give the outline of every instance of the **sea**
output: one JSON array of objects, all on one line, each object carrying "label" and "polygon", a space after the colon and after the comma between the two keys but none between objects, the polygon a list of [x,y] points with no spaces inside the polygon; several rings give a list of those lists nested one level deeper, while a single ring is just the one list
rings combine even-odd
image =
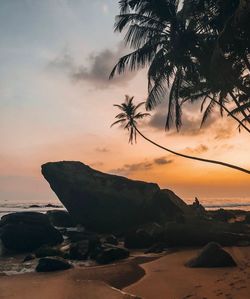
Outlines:
[{"label": "sea", "polygon": [[[22,201],[0,200],[0,218],[6,214],[17,212],[26,211],[31,211],[45,213],[49,210],[58,209],[65,209],[59,200],[57,198],[47,201],[46,200],[40,201]],[[219,208],[234,210],[241,210],[250,211],[250,198],[215,198],[201,199],[199,198],[200,203],[207,209],[211,210],[216,209],[221,209]],[[194,200],[193,198],[186,198],[185,200],[187,204],[191,204]]]}]

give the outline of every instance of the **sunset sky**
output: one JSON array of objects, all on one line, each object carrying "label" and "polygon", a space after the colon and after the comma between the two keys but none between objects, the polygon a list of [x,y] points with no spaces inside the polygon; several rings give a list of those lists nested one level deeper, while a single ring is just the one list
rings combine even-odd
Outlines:
[{"label": "sunset sky", "polygon": [[[123,102],[125,94],[134,95],[137,102],[145,100],[147,84],[146,70],[136,73],[130,73],[108,82],[108,76],[117,59],[126,52],[122,43],[122,35],[113,33],[114,18],[118,11],[118,1],[57,0],[34,1],[30,0],[1,0],[0,5],[0,114],[0,134],[1,138],[0,157],[0,201],[26,200],[33,201],[41,200],[47,202],[55,197],[40,173],[40,165],[48,161],[71,160],[78,160],[102,171],[128,176],[130,178],[156,182],[162,187],[171,189],[184,199],[197,197],[202,198],[250,198],[250,176],[230,169],[187,160],[170,155],[139,138],[137,144],[132,146],[128,144],[127,133],[119,128],[109,128],[118,111],[111,105]],[[184,126],[180,133],[164,131],[166,103],[162,103],[140,127],[144,134],[163,145],[181,152],[232,163],[250,169],[249,136],[243,132],[239,134],[235,123],[227,119],[222,120],[217,114],[211,117],[203,129],[199,130],[201,115],[198,106],[190,106],[184,113]]]}]

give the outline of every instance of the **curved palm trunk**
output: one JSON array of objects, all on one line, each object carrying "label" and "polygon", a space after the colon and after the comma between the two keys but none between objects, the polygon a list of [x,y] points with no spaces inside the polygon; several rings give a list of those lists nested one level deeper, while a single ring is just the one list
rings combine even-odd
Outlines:
[{"label": "curved palm trunk", "polygon": [[219,161],[207,159],[197,157],[183,154],[179,153],[167,148],[162,146],[151,140],[144,135],[134,126],[135,129],[138,134],[146,140],[152,144],[175,155],[183,157],[188,159],[197,160],[203,162],[209,163],[216,164],[231,168],[245,173],[250,174],[250,171],[246,169],[230,164]]}]

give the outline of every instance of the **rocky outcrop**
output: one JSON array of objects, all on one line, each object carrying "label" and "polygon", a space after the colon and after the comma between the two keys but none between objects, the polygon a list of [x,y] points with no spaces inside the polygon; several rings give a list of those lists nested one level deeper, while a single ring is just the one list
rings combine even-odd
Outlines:
[{"label": "rocky outcrop", "polygon": [[130,180],[124,177],[107,174],[97,171],[80,162],[64,162],[49,163],[42,165],[42,173],[50,185],[52,189],[69,212],[74,220],[90,229],[100,232],[117,232],[126,231],[133,227],[154,221],[161,222],[174,218],[178,215],[190,212],[189,207],[179,198],[172,192],[168,190],[160,190],[157,184],[143,182]]},{"label": "rocky outcrop", "polygon": [[44,245],[55,245],[61,243],[63,240],[62,234],[51,225],[47,216],[43,214],[34,212],[21,212],[19,213],[14,213],[3,216],[0,222],[0,236],[3,244],[6,249],[19,252],[28,252],[36,249]]},{"label": "rocky outcrop", "polygon": [[159,242],[163,239],[164,231],[163,227],[156,223],[150,223],[148,224],[140,227],[127,233],[125,236],[124,245],[126,248],[133,249],[143,249],[151,247],[154,244]]},{"label": "rocky outcrop", "polygon": [[72,265],[70,264],[65,260],[60,258],[41,258],[39,261],[38,265],[36,267],[36,271],[39,272],[49,272],[62,270],[66,270],[72,268]]},{"label": "rocky outcrop", "polygon": [[62,253],[59,249],[51,247],[46,246],[42,246],[44,247],[41,247],[35,251],[35,256],[38,258],[54,256],[59,256],[63,257],[64,256],[63,251]]},{"label": "rocky outcrop", "polygon": [[47,215],[50,221],[53,226],[62,227],[74,227],[76,224],[73,220],[72,218],[67,211],[59,210],[49,210],[51,211],[47,211]]},{"label": "rocky outcrop", "polygon": [[212,242],[205,246],[197,256],[186,263],[186,266],[194,268],[199,267],[209,268],[218,267],[234,267],[237,265],[233,258],[232,257],[227,251],[223,250],[219,244]]},{"label": "rocky outcrop", "polygon": [[230,224],[221,222],[196,219],[195,218],[185,223],[181,223],[171,222],[167,223],[164,227],[164,232],[162,238],[167,245],[171,247],[182,246],[204,246],[211,241],[218,242],[223,246],[229,246],[241,244],[243,242],[250,241],[250,234],[248,230],[247,226],[242,225],[238,224]]},{"label": "rocky outcrop", "polygon": [[70,246],[69,258],[75,260],[86,260],[88,257],[90,250],[90,241],[88,240],[83,240],[76,243],[72,243]]},{"label": "rocky outcrop", "polygon": [[107,244],[103,246],[101,250],[97,255],[95,259],[99,264],[107,264],[113,262],[117,260],[124,259],[128,257],[129,257],[129,251],[124,248],[118,246],[110,245],[112,244]]}]

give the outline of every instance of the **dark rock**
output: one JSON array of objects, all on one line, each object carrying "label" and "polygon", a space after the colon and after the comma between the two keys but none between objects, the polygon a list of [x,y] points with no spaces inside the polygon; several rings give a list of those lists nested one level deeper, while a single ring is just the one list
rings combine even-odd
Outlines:
[{"label": "dark rock", "polygon": [[161,253],[165,250],[167,249],[167,245],[164,243],[163,242],[155,244],[149,248],[144,252],[145,254],[152,253]]},{"label": "dark rock", "polygon": [[41,247],[35,251],[35,256],[38,258],[53,256],[63,256],[63,253],[58,249],[50,247],[44,246],[42,247]]},{"label": "dark rock", "polygon": [[60,205],[50,204],[51,203],[47,204],[43,207],[50,208],[60,208],[61,206]]},{"label": "dark rock", "polygon": [[28,212],[23,212],[17,213],[10,214],[3,216],[0,222],[1,230],[1,239],[3,244],[6,249],[19,252],[25,252],[32,251],[44,245],[56,245],[62,242],[63,240],[61,233],[52,226],[49,221],[47,216],[40,213]]},{"label": "dark rock", "polygon": [[89,257],[88,256],[90,249],[90,243],[88,240],[84,240],[76,243],[71,244],[69,254],[69,258],[73,260],[85,260]]},{"label": "dark rock", "polygon": [[247,213],[245,217],[245,223],[250,224],[250,213]]},{"label": "dark rock", "polygon": [[96,261],[100,264],[107,264],[117,260],[124,259],[128,257],[129,257],[129,251],[124,248],[116,246],[112,246],[110,245],[105,247],[101,249],[101,251],[96,257]]},{"label": "dark rock", "polygon": [[213,241],[218,242],[223,246],[229,246],[236,245],[240,242],[245,241],[249,241],[250,237],[249,233],[243,231],[246,229],[241,225],[237,225],[220,222],[213,221],[209,221],[193,219],[194,220],[184,223],[185,224],[172,222],[165,225],[162,239],[169,246],[204,246],[208,243]]},{"label": "dark rock", "polygon": [[52,225],[59,227],[74,227],[76,224],[71,217],[67,211],[59,210],[51,210],[46,212]]},{"label": "dark rock", "polygon": [[27,262],[28,261],[34,260],[35,259],[35,255],[31,254],[29,254],[23,259],[23,263]]},{"label": "dark rock", "polygon": [[41,258],[36,268],[36,271],[39,272],[49,272],[62,270],[66,270],[72,268],[72,265],[67,262],[66,260],[57,258]]},{"label": "dark rock", "polygon": [[220,245],[216,243],[212,242],[208,244],[207,244],[197,256],[186,263],[186,266],[194,268],[197,267],[211,268],[216,267],[233,267],[237,266],[236,262],[233,259],[229,253],[222,249]]},{"label": "dark rock", "polygon": [[155,243],[161,241],[163,232],[164,232],[163,227],[156,223],[151,223],[146,225],[145,225],[133,231],[131,231],[125,235],[124,246],[127,248],[142,249],[150,247]]},{"label": "dark rock", "polygon": [[66,236],[73,242],[77,242],[83,240],[85,240],[89,238],[90,234],[85,232],[71,231],[66,231],[65,233],[65,237]]},{"label": "dark rock", "polygon": [[29,208],[39,208],[41,206],[34,204],[32,205],[30,205]]},{"label": "dark rock", "polygon": [[204,215],[206,212],[205,208],[201,205],[197,197],[195,197],[195,200],[191,206],[191,207],[196,213],[196,214],[200,215]]},{"label": "dark rock", "polygon": [[113,235],[109,235],[105,237],[100,240],[104,243],[106,243],[114,245],[118,245],[119,242],[118,242],[117,238]]},{"label": "dark rock", "polygon": [[79,162],[65,162],[46,163],[42,167],[42,173],[50,185],[52,189],[69,212],[73,219],[87,228],[99,232],[115,232],[126,231],[139,225],[154,221],[163,222],[167,219],[174,219],[177,214],[189,213],[191,210],[185,203],[172,192],[168,190],[160,190],[157,184],[143,182],[130,180],[124,177],[107,174],[97,171]]},{"label": "dark rock", "polygon": [[231,219],[235,218],[235,216],[233,212],[232,211],[228,211],[224,209],[218,209],[220,210],[210,211],[209,214],[213,219],[220,221],[226,222],[230,220]]},{"label": "dark rock", "polygon": [[50,224],[48,216],[44,214],[36,212],[18,212],[14,213],[11,213],[3,216],[0,221],[0,227],[5,225],[8,224],[21,224],[23,223],[33,225],[45,225],[50,226]]}]

